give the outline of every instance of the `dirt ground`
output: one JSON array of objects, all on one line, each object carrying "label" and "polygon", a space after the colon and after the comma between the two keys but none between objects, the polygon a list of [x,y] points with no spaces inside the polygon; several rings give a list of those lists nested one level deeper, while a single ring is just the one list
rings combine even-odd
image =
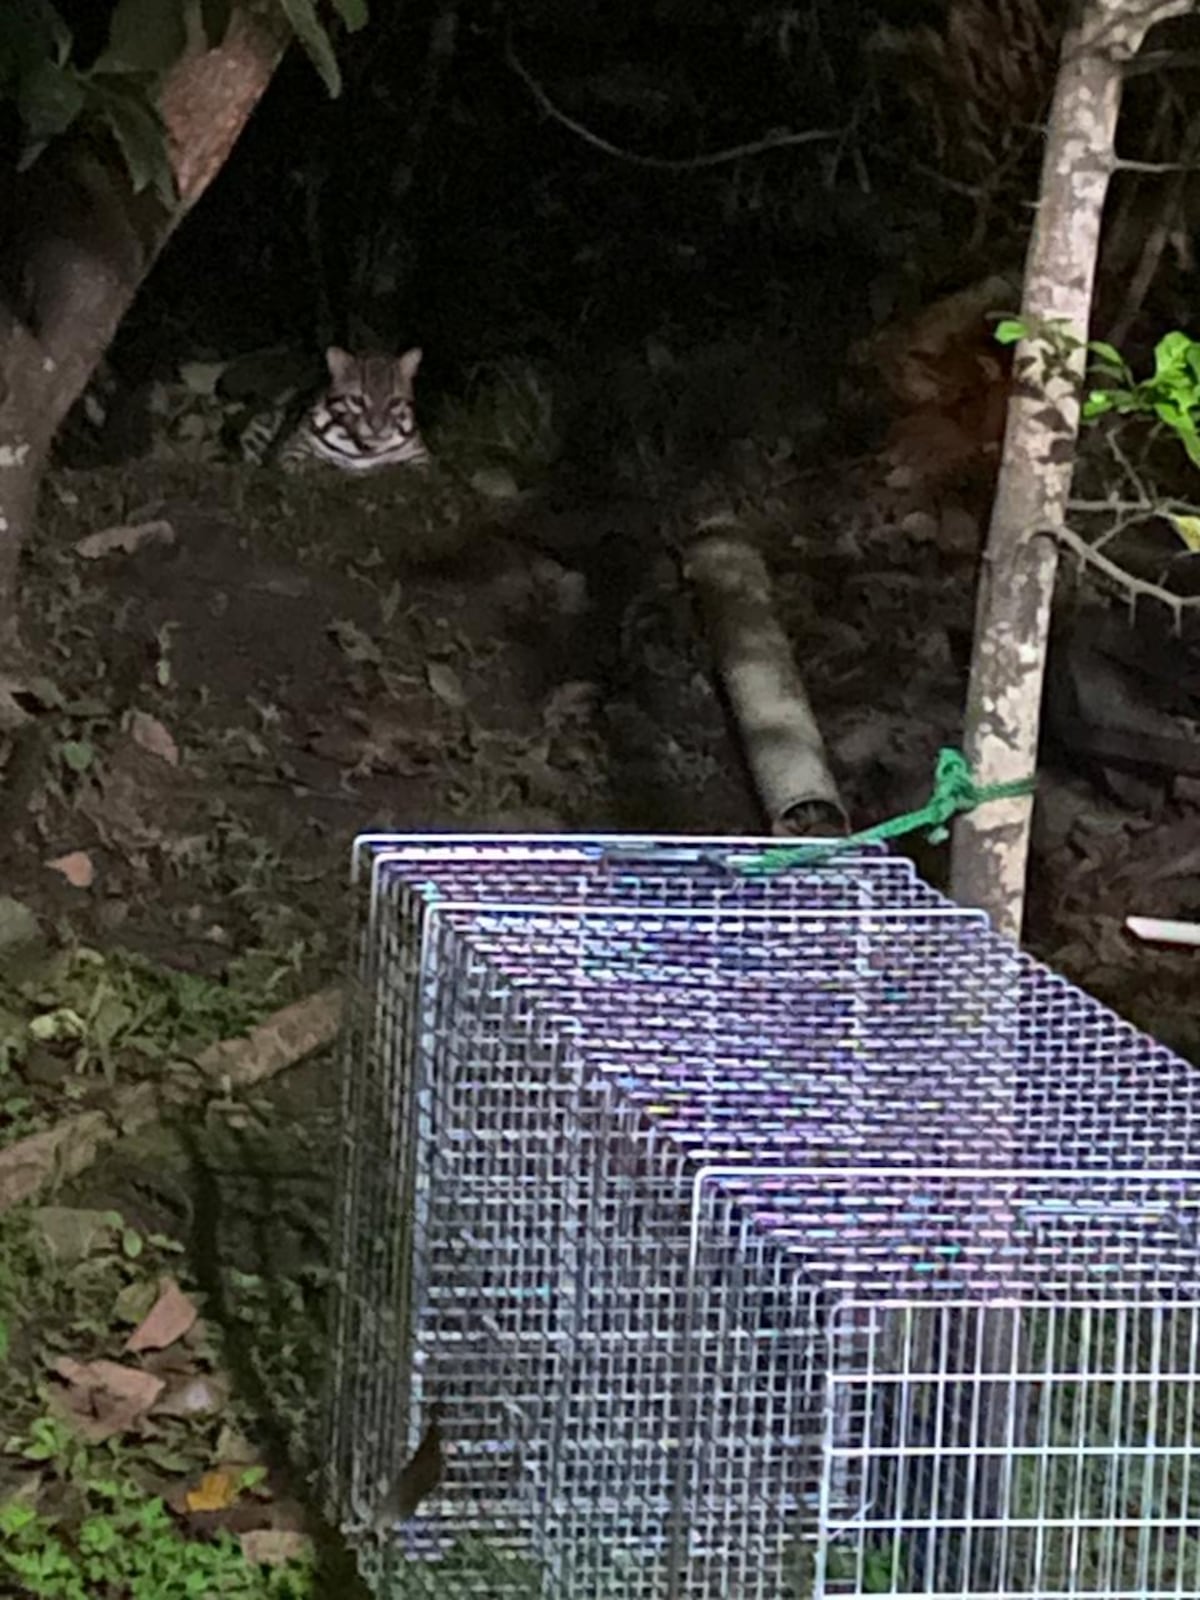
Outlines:
[{"label": "dirt ground", "polygon": [[[0,1119],[3,1143],[50,1126],[63,1109],[99,1104],[115,1084],[167,1072],[192,1042],[234,1032],[342,974],[349,922],[347,871],[352,838],[363,830],[748,832],[762,824],[717,688],[677,555],[697,526],[737,527],[762,549],[855,826],[907,812],[928,798],[938,748],[959,743],[978,551],[988,492],[986,463],[946,481],[897,473],[881,453],[839,458],[818,429],[798,445],[749,440],[715,469],[666,482],[647,473],[602,496],[575,479],[439,470],[344,485],[201,460],[153,459],[52,475],[27,581],[27,637],[46,675],[23,696],[31,726],[11,743],[2,891],[37,914],[39,931],[27,975],[4,997],[10,1046]],[[147,1429],[132,1452],[196,1533],[263,1526],[264,1505],[182,1506],[178,1495],[220,1456],[221,1429],[236,1424],[271,1468],[269,1527],[312,1531],[302,1487],[313,1457],[323,1346],[320,1325],[335,1119],[330,1051],[253,1094],[211,1098],[205,1110],[138,1133],[54,1198],[60,1206],[119,1211],[129,1228],[185,1244],[190,1287],[224,1335],[219,1361],[189,1365],[230,1374],[234,1396],[147,1467]],[[1168,1042],[1197,1055],[1191,957],[1138,947],[1120,931],[1127,910],[1188,916],[1200,902],[1200,866],[1186,855],[1198,796],[1164,785],[1140,811],[1106,791],[1101,773],[1050,763],[1042,777],[1029,935],[1038,954]],[[112,1350],[104,1318],[62,1344],[82,1360]],[[903,842],[932,883],[944,884],[947,851],[914,838]],[[27,1016],[53,1017],[29,1050],[10,1044]],[[24,1425],[37,1409],[22,1388],[12,1413]]]}]

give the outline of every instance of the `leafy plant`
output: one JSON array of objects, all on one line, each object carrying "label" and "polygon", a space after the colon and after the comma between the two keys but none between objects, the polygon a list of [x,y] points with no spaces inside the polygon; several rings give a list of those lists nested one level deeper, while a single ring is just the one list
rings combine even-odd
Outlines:
[{"label": "leafy plant", "polygon": [[[903,1576],[907,1563],[904,1542],[900,1541],[894,1545],[889,1542],[877,1547],[864,1549],[861,1554],[861,1593],[894,1593],[894,1568]],[[856,1583],[860,1582],[857,1556],[854,1551],[832,1544],[826,1552],[826,1576],[834,1582]]]},{"label": "leafy plant", "polygon": [[[9,0],[0,9],[0,99],[13,103],[22,132],[18,169],[28,169],[54,140],[76,126],[105,132],[116,146],[136,193],[152,188],[165,206],[174,204],[175,190],[163,122],[157,108],[157,93],[166,74],[188,47],[190,17],[198,17],[210,49],[224,41],[233,13],[232,0],[210,0],[198,6],[191,0],[117,0],[110,17],[105,46],[88,66],[81,65],[75,36],[51,0]],[[276,0],[331,96],[341,93],[341,79],[334,48],[315,0]],[[356,31],[367,22],[367,0],[328,0],[347,31]]]},{"label": "leafy plant", "polygon": [[440,451],[465,471],[475,466],[502,466],[516,473],[519,480],[533,480],[543,475],[556,458],[561,442],[554,394],[545,374],[529,363],[509,358],[479,366],[475,371],[465,400],[445,404],[435,434]]},{"label": "leafy plant", "polygon": [[369,1587],[392,1600],[431,1600],[444,1587],[453,1591],[506,1596],[510,1600],[535,1600],[546,1593],[545,1575],[533,1561],[510,1552],[497,1550],[484,1538],[468,1537],[457,1540],[435,1567],[420,1559],[400,1560],[378,1548],[362,1548],[359,1553],[360,1570]]},{"label": "leafy plant", "polygon": [[1085,400],[1083,415],[1089,420],[1111,412],[1124,415],[1140,414],[1154,417],[1174,434],[1195,466],[1200,466],[1200,343],[1181,331],[1172,331],[1161,339],[1155,349],[1155,371],[1149,378],[1135,383],[1127,366],[1114,350],[1110,354],[1116,358],[1105,374],[1115,381],[1111,387],[1093,389]]},{"label": "leafy plant", "polygon": [[1200,467],[1200,342],[1177,330],[1166,334],[1155,347],[1155,370],[1150,377],[1138,382],[1119,350],[1104,341],[1081,341],[1065,324],[1048,322],[1035,325],[1020,319],[1005,319],[998,324],[994,336],[1000,344],[1014,344],[1023,339],[1038,339],[1056,362],[1082,347],[1098,359],[1088,370],[1108,380],[1107,385],[1090,389],[1081,410],[1084,421],[1093,421],[1106,414],[1141,415],[1160,421],[1178,439],[1194,466]]},{"label": "leafy plant", "polygon": [[298,1558],[268,1568],[248,1560],[236,1540],[224,1533],[211,1542],[188,1540],[177,1528],[159,1497],[149,1497],[129,1478],[95,1476],[84,1481],[84,1511],[74,1528],[15,1499],[0,1507],[0,1574],[20,1584],[22,1593],[51,1600],[87,1600],[103,1593],[135,1600],[197,1600],[211,1594],[237,1600],[306,1600],[312,1593],[311,1562]]},{"label": "leafy plant", "polygon": [[[46,1410],[46,1389],[37,1374],[33,1340],[52,1351],[64,1344],[83,1355],[112,1351],[114,1329],[144,1314],[147,1287],[152,1297],[173,1241],[138,1235],[118,1214],[51,1208],[0,1216],[0,1303],[11,1311],[13,1336],[23,1354],[0,1366],[0,1414],[16,1432],[0,1440],[6,1460],[8,1499],[0,1499],[0,1592],[65,1600],[195,1600],[219,1595],[241,1600],[306,1600],[312,1593],[311,1562],[301,1555],[269,1568],[252,1559],[228,1533],[212,1541],[191,1539],[137,1475],[144,1470],[192,1473],[212,1456],[211,1422],[189,1425],[209,1437],[195,1442],[160,1422],[155,1438],[132,1443],[115,1438],[89,1445],[60,1417]],[[240,1486],[252,1485],[262,1470],[251,1466],[241,1475]],[[11,1491],[14,1471],[21,1487]]]},{"label": "leafy plant", "polygon": [[232,987],[195,974],[177,972],[120,952],[105,954],[85,946],[75,946],[54,955],[36,971],[0,988],[0,1048],[11,1062],[18,1063],[35,1043],[69,1053],[73,1070],[79,1074],[99,1071],[111,1079],[118,1056],[131,1054],[158,1061],[189,1054],[221,1038],[246,1030],[270,1009],[270,999],[250,985]]}]

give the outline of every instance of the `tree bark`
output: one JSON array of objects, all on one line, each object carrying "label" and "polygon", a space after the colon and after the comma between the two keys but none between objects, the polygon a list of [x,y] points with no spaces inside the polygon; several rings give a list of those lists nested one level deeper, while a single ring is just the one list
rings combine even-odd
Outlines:
[{"label": "tree bark", "polygon": [[[1042,531],[1063,523],[1070,489],[1086,357],[1082,344],[1063,358],[1038,337],[1038,325],[1063,324],[1080,342],[1087,337],[1103,205],[1113,165],[1123,70],[1154,23],[1190,10],[1192,0],[1077,0],[1066,32],[1048,127],[1038,209],[1028,253],[1021,317],[1034,336],[1018,344],[1002,459],[977,600],[974,650],[966,708],[965,751],[978,783],[985,785],[1026,780],[1036,769],[1041,694],[1057,561],[1057,546]],[[998,930],[1017,940],[1022,924],[1032,798],[997,800],[959,820],[953,840],[951,890],[960,903],[987,910]]]},{"label": "tree bark", "polygon": [[261,14],[244,6],[235,13],[224,41],[213,50],[194,46],[171,70],[158,97],[179,198],[169,210],[148,191],[135,196],[126,174],[68,140],[42,158],[27,177],[27,191],[13,214],[19,216],[20,235],[9,240],[9,301],[0,307],[0,663],[18,658],[18,566],[22,547],[33,526],[39,483],[54,435],[104,353],[158,253],[220,169],[271,78],[290,36],[278,13]]}]

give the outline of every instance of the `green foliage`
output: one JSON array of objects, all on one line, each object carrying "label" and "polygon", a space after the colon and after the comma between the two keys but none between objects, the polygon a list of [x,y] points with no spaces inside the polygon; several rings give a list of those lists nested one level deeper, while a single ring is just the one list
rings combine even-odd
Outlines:
[{"label": "green foliage", "polygon": [[361,1546],[358,1555],[359,1569],[370,1591],[389,1600],[433,1600],[450,1591],[506,1596],[510,1600],[537,1600],[546,1593],[545,1575],[535,1562],[506,1550],[501,1552],[483,1538],[468,1536],[457,1541],[435,1565],[421,1559],[399,1560],[391,1553],[385,1554],[382,1547]]},{"label": "green foliage", "polygon": [[173,202],[174,192],[164,130],[155,107],[155,95],[162,76],[181,53],[187,40],[183,0],[118,0],[111,14],[107,44],[86,69],[77,62],[74,35],[49,0],[19,0],[0,10],[0,97],[14,101],[23,133],[18,167],[29,168],[52,141],[78,124],[105,130],[118,146],[136,192],[152,187],[166,206]]},{"label": "green foliage", "polygon": [[[25,171],[54,140],[76,126],[103,130],[114,142],[136,192],[152,189],[166,207],[174,205],[176,194],[164,127],[156,105],[162,80],[188,47],[190,19],[197,18],[209,48],[222,43],[234,8],[228,0],[140,0],[114,0],[104,47],[89,66],[80,65],[73,33],[51,0],[6,0],[0,7],[0,99],[14,103],[21,128],[18,168]],[[331,95],[341,93],[341,79],[333,44],[315,0],[276,0]],[[329,5],[347,31],[356,31],[367,22],[367,0],[329,0]]]},{"label": "green foliage", "polygon": [[[895,1592],[894,1574],[903,1580],[908,1559],[903,1540],[893,1545],[889,1543],[879,1547],[865,1549],[862,1554],[861,1586],[858,1592],[887,1594]],[[857,1560],[854,1552],[832,1544],[826,1552],[826,1578],[839,1584],[859,1583]]]},{"label": "green foliage", "polygon": [[1164,336],[1155,347],[1155,372],[1148,378],[1135,383],[1126,365],[1118,356],[1105,375],[1114,380],[1109,387],[1092,389],[1085,402],[1083,415],[1089,420],[1108,413],[1145,415],[1157,419],[1177,438],[1194,466],[1200,466],[1200,343],[1181,331],[1173,331]]},{"label": "green foliage", "polygon": [[0,1586],[6,1578],[20,1586],[20,1592],[50,1600],[83,1600],[101,1594],[128,1596],[130,1600],[196,1600],[209,1595],[229,1596],[233,1600],[306,1600],[312,1593],[311,1564],[296,1559],[270,1568],[248,1562],[236,1540],[224,1533],[211,1543],[185,1539],[159,1498],[146,1496],[136,1483],[120,1474],[94,1475],[82,1479],[83,1513],[73,1525],[44,1514],[15,1498],[0,1507]]},{"label": "green foliage", "polygon": [[1103,387],[1092,388],[1085,398],[1081,416],[1089,422],[1108,414],[1139,415],[1157,420],[1177,438],[1194,466],[1200,467],[1200,342],[1180,331],[1169,332],[1155,348],[1155,373],[1137,383],[1126,361],[1115,347],[1102,341],[1082,341],[1063,323],[1032,324],[1020,319],[1005,319],[998,324],[994,336],[1000,344],[1014,344],[1022,340],[1039,340],[1054,361],[1061,361],[1083,347],[1095,358],[1088,371],[1108,381]]},{"label": "green foliage", "polygon": [[[280,1003],[278,986],[295,987],[295,963],[289,952],[253,950],[230,961],[225,983],[202,975],[175,971],[122,952],[103,953],[84,946],[75,946],[23,962],[12,962],[0,976],[0,1145],[34,1132],[85,1098],[99,1076],[109,1083],[190,1059],[215,1041],[244,1033]],[[61,1062],[57,1085],[50,1097],[28,1087],[21,1069],[31,1057]]]},{"label": "green foliage", "polygon": [[[340,94],[342,85],[340,72],[332,42],[317,9],[316,0],[278,0],[298,41],[321,77],[330,95],[335,98]],[[356,31],[366,24],[367,18],[367,0],[330,0],[348,31]]]},{"label": "green foliage", "polygon": [[157,0],[119,0],[110,23],[108,44],[93,68],[102,72],[164,74],[185,50],[187,39],[187,27],[182,7]]},{"label": "green foliage", "polygon": [[[239,1600],[308,1600],[313,1593],[311,1560],[301,1556],[270,1567],[251,1561],[228,1532],[212,1540],[190,1538],[138,1476],[150,1470],[157,1486],[164,1472],[192,1477],[213,1455],[203,1424],[162,1424],[149,1439],[85,1443],[62,1418],[46,1410],[46,1388],[39,1371],[44,1359],[63,1347],[84,1358],[110,1353],[124,1326],[143,1315],[179,1246],[160,1235],[141,1236],[116,1213],[46,1207],[0,1214],[0,1298],[24,1358],[0,1364],[0,1454],[7,1458],[0,1504],[0,1595],[20,1594],[58,1600],[198,1600],[217,1595]],[[261,1481],[262,1469],[247,1468],[242,1486]]]},{"label": "green foliage", "polygon": [[1039,343],[1056,368],[1062,366],[1072,355],[1083,349],[1100,358],[1103,363],[1124,373],[1126,369],[1122,358],[1113,346],[1101,341],[1084,341],[1077,336],[1066,321],[1059,319],[1048,319],[1036,321],[1014,318],[1000,320],[994,332],[995,341],[1002,345],[1012,345],[1024,340]]},{"label": "green foliage", "polygon": [[0,985],[0,1049],[18,1062],[33,1043],[53,1045],[69,1052],[74,1072],[110,1075],[117,1055],[132,1052],[156,1063],[189,1055],[221,1038],[242,1032],[266,1014],[272,1003],[247,986],[245,992],[194,974],[159,967],[133,956],[119,953],[104,954],[82,945],[52,955],[45,963]]},{"label": "green foliage", "polygon": [[476,368],[465,400],[446,402],[431,437],[439,454],[465,473],[481,467],[501,467],[511,472],[520,484],[538,481],[555,461],[561,447],[560,424],[554,392],[545,373],[532,364],[516,359],[502,359]]}]

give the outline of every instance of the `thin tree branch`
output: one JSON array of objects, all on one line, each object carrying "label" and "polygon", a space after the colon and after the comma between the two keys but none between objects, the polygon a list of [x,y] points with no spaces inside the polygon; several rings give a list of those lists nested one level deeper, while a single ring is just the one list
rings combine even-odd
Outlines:
[{"label": "thin tree branch", "polygon": [[543,112],[593,148],[624,162],[653,170],[685,172],[714,167],[779,149],[841,138],[844,129],[809,130],[804,132],[773,135],[738,146],[691,158],[667,158],[633,152],[610,142],[558,108],[516,55],[510,40],[505,49],[506,63],[525,85]]},{"label": "thin tree branch", "polygon": [[1124,70],[1126,79],[1148,75],[1159,72],[1191,70],[1200,65],[1200,50],[1157,50],[1149,51],[1143,50],[1134,61],[1129,63]]},{"label": "thin tree branch", "polygon": [[1130,514],[1130,521],[1176,515],[1195,515],[1195,507],[1188,502],[1171,500],[1157,502],[1149,500],[1091,499],[1072,499],[1067,502],[1067,510],[1091,514]]},{"label": "thin tree branch", "polygon": [[1200,171],[1200,164],[1184,162],[1154,162],[1117,157],[1111,164],[1112,171],[1123,170],[1156,175],[1174,175]]},{"label": "thin tree branch", "polygon": [[1172,612],[1174,630],[1179,630],[1183,610],[1200,607],[1200,595],[1183,596],[1160,585],[1137,577],[1101,553],[1075,530],[1064,524],[1045,526],[1034,531],[1034,536],[1050,537],[1077,557],[1082,564],[1093,567],[1127,597],[1132,607],[1140,597],[1158,600]]}]

